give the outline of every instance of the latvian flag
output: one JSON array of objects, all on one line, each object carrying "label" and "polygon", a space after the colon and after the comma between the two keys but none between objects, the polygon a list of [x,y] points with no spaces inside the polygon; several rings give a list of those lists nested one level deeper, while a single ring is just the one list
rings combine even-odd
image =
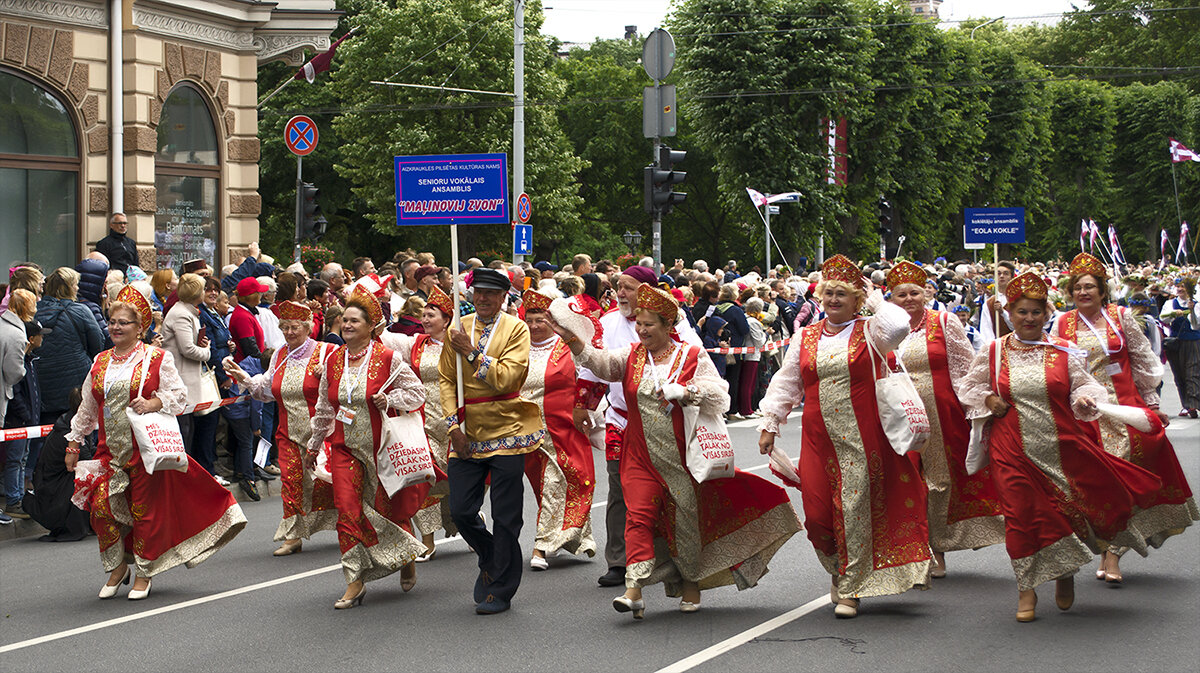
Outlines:
[{"label": "latvian flag", "polygon": [[334,42],[328,50],[314,56],[311,60],[304,64],[298,72],[294,75],[294,79],[304,79],[310,84],[314,83],[316,75],[329,70],[334,53],[340,44],[355,33],[358,28],[355,28]]},{"label": "latvian flag", "polygon": [[1177,163],[1187,161],[1200,162],[1200,155],[1184,146],[1183,144],[1172,138],[1169,138],[1169,150],[1173,162]]}]

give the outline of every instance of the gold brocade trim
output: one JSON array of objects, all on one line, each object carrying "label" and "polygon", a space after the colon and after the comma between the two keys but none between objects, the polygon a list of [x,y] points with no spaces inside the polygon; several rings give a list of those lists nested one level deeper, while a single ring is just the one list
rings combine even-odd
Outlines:
[{"label": "gold brocade trim", "polygon": [[[304,385],[308,367],[295,366],[288,362],[283,368],[280,385],[280,401],[287,419],[288,438],[299,447],[306,447],[312,434],[311,425],[311,413]],[[321,348],[314,348],[314,356],[320,353]],[[286,357],[285,353],[279,357]]]},{"label": "gold brocade trim", "polygon": [[875,596],[900,594],[910,589],[929,590],[931,561],[927,559],[902,565],[876,569],[864,577],[856,578],[846,575],[838,576],[838,598],[862,598]]},{"label": "gold brocade trim", "polygon": [[181,563],[192,569],[206,560],[227,544],[247,525],[247,521],[239,505],[235,503],[228,507],[219,519],[196,535],[183,541],[160,555],[153,561],[142,558],[134,553],[138,576],[152,577]]},{"label": "gold brocade trim", "polygon": [[[412,561],[424,551],[424,545],[417,539],[364,503],[363,514],[376,533],[378,543],[366,548],[362,543],[358,543],[342,554],[341,560],[344,577],[347,583],[358,581],[368,582],[382,578],[394,573]],[[374,489],[364,488],[364,502],[369,490],[373,502]]]},{"label": "gold brocade trim", "polygon": [[312,511],[302,515],[298,514],[282,519],[274,535],[274,541],[281,542],[285,540],[308,539],[317,532],[327,530],[335,530],[338,518],[338,513],[336,509]]},{"label": "gold brocade trim", "polygon": [[648,560],[629,564],[626,568],[626,588],[639,588],[646,584],[653,583],[648,581],[650,578],[655,568],[655,560]]},{"label": "gold brocade trim", "polygon": [[[1131,547],[1143,556],[1148,556],[1148,547],[1159,548],[1171,536],[1180,534],[1195,521],[1200,521],[1200,512],[1193,498],[1188,498],[1184,503],[1174,504],[1162,504],[1146,509],[1136,509],[1125,531],[1114,538],[1114,547],[1107,550],[1120,556]],[[1120,543],[1125,541],[1127,535],[1144,544],[1133,545]]]},{"label": "gold brocade trim", "polygon": [[[1003,515],[981,516],[963,520],[948,525],[944,523],[945,519],[935,522],[931,516],[929,523],[931,547],[934,551],[943,552],[966,550],[970,549],[975,550],[1005,542],[1005,529]],[[930,512],[934,511],[932,501],[935,493],[930,491]],[[933,535],[935,530],[938,530],[937,536]]]},{"label": "gold brocade trim", "polygon": [[418,374],[425,388],[426,394],[425,413],[425,430],[431,446],[435,462],[445,472],[448,456],[448,431],[444,422],[445,414],[442,408],[440,393],[440,381],[438,369],[443,345],[435,343],[430,339],[426,339],[418,357]]},{"label": "gold brocade trim", "polygon": [[[1102,345],[1089,328],[1081,331],[1076,331],[1076,344],[1087,351],[1087,362],[1089,373],[1107,390],[1109,403],[1120,404],[1115,389],[1115,385],[1106,368],[1111,362],[1103,347],[1108,347],[1108,343]],[[1131,448],[1128,428],[1125,424],[1103,415],[1099,419],[1099,429],[1103,447],[1106,452],[1124,460],[1131,460]],[[1106,341],[1111,338],[1111,330],[1106,319],[1103,323]]]},{"label": "gold brocade trim", "polygon": [[447,538],[457,535],[458,531],[450,515],[449,508],[450,507],[441,500],[419,510],[413,519],[414,526],[423,535],[436,533],[439,529],[444,530]]},{"label": "gold brocade trim", "polygon": [[1012,353],[1010,348],[1002,348],[1002,365],[1009,373],[1009,393],[1017,414],[1018,425],[1024,454],[1048,479],[1057,490],[1060,502],[1070,500],[1071,489],[1062,464],[1058,432],[1048,391],[1047,369],[1053,365],[1049,360],[1060,352],[1055,349],[1041,347]]},{"label": "gold brocade trim", "polygon": [[875,566],[872,539],[874,529],[871,496],[871,483],[863,439],[855,421],[856,412],[851,399],[851,378],[848,348],[844,342],[838,340],[818,343],[816,362],[819,391],[820,408],[826,432],[835,450],[837,464],[828,466],[837,470],[839,488],[835,491],[833,507],[835,535],[841,533],[835,541],[844,567],[843,573],[862,582]]},{"label": "gold brocade trim", "polygon": [[1065,575],[1074,574],[1079,568],[1092,560],[1093,554],[1087,545],[1076,535],[1070,534],[1026,557],[1011,559],[1019,590],[1023,591],[1033,589],[1043,583]]}]

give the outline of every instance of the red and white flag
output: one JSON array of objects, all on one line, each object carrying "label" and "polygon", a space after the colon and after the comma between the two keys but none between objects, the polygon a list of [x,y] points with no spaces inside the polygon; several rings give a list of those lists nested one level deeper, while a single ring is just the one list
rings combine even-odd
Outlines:
[{"label": "red and white flag", "polygon": [[821,132],[825,139],[827,147],[827,183],[831,185],[845,186],[847,182],[848,166],[847,120],[843,117],[838,119],[826,118],[821,119],[822,128]]},{"label": "red and white flag", "polygon": [[1094,220],[1088,220],[1089,232],[1089,240],[1091,251],[1095,252],[1096,240],[1099,236],[1099,230]]},{"label": "red and white flag", "polygon": [[1087,219],[1082,219],[1079,237],[1079,241],[1081,252],[1087,252],[1086,245],[1086,240],[1088,232],[1088,223]]},{"label": "red and white flag", "polygon": [[1180,230],[1179,243],[1177,247],[1175,259],[1177,263],[1182,259],[1186,259],[1186,242],[1189,229],[1187,222],[1185,221],[1181,223]]},{"label": "red and white flag", "polygon": [[1169,138],[1169,150],[1173,162],[1177,163],[1187,161],[1200,162],[1200,155],[1185,146],[1173,138]]},{"label": "red and white flag", "polygon": [[1125,264],[1126,262],[1118,240],[1116,229],[1111,223],[1108,227],[1108,234],[1110,246],[1110,254],[1115,264]]},{"label": "red and white flag", "polygon": [[1160,250],[1162,258],[1166,258],[1167,254],[1167,250],[1169,245],[1169,237],[1165,229],[1162,229],[1160,233]]},{"label": "red and white flag", "polygon": [[343,41],[350,37],[357,31],[357,26],[333,43],[327,51],[318,54],[302,66],[298,72],[294,75],[294,79],[304,79],[310,84],[314,83],[317,74],[330,70],[331,62],[337,48]]},{"label": "red and white flag", "polygon": [[747,187],[746,190],[753,203],[756,208],[760,208],[768,203],[767,197],[761,193],[753,189]]}]

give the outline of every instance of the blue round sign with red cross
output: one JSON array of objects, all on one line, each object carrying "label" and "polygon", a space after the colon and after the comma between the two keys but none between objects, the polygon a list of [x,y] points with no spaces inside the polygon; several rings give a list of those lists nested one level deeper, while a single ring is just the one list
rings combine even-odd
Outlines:
[{"label": "blue round sign with red cross", "polygon": [[516,209],[517,220],[523,224],[529,221],[531,214],[531,200],[528,194],[523,192],[519,196],[517,200]]},{"label": "blue round sign with red cross", "polygon": [[311,153],[317,146],[319,134],[315,122],[309,117],[302,115],[297,115],[288,121],[284,130],[284,140],[287,147],[292,153],[298,156],[305,156]]}]

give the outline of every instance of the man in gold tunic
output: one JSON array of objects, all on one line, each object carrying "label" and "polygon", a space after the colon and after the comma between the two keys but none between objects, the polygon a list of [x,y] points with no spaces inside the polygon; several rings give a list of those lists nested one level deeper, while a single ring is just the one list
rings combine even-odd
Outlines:
[{"label": "man in gold tunic", "polygon": [[[487,615],[507,611],[520,583],[524,559],[519,540],[522,524],[524,455],[538,449],[545,433],[537,405],[521,398],[519,393],[527,375],[531,338],[525,322],[501,311],[510,283],[508,277],[493,269],[481,268],[474,270],[471,282],[476,313],[461,319],[461,329],[451,329],[439,363],[442,409],[455,411],[446,417],[450,440],[448,472],[450,486],[449,505],[452,518],[466,541],[478,555],[480,572],[473,591],[477,614]],[[490,476],[493,531],[489,532],[479,517],[485,486]],[[464,404],[458,405],[456,389],[457,367],[462,363]]]}]

